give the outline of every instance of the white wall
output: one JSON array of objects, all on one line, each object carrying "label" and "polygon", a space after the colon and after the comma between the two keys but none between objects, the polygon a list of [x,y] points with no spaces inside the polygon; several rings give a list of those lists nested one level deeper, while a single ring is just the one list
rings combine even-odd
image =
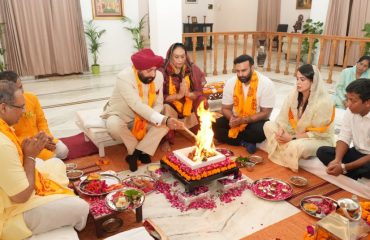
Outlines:
[{"label": "white wall", "polygon": [[143,34],[145,41],[145,45],[149,45],[149,5],[148,1],[150,0],[138,0],[139,14],[140,17],[138,18],[141,19],[146,13],[147,15],[146,20],[146,24],[144,25]]},{"label": "white wall", "polygon": [[[237,31],[256,31],[257,18],[258,0],[214,0],[214,32]],[[200,0],[198,1],[204,1]]]},{"label": "white wall", "polygon": [[[132,20],[136,24],[144,14],[149,12],[153,19],[150,23],[151,39],[151,46],[156,53],[164,56],[170,44],[177,41],[181,41],[182,27],[182,23],[187,21],[187,16],[197,16],[198,22],[202,23],[204,14],[207,16],[205,21],[214,23],[214,32],[229,31],[256,31],[258,0],[198,0],[196,4],[185,4],[185,0],[124,0],[124,14]],[[95,20],[96,25],[107,30],[102,39],[103,44],[101,48],[98,63],[102,66],[102,70],[117,71],[131,64],[130,57],[135,51],[131,34],[123,28],[127,23],[123,24],[120,20]],[[281,0],[281,19],[280,23],[285,23],[289,24],[289,32],[294,30],[292,27],[296,21],[299,14],[303,14],[305,20],[311,16],[316,20],[325,21],[329,0],[312,0],[312,10],[296,10],[296,0]],[[86,21],[92,19],[92,11],[91,0],[80,0],[83,20]],[[208,9],[208,4],[213,4],[213,9]],[[92,60],[89,53],[89,62],[91,65]],[[148,28],[144,31],[147,35]]]},{"label": "white wall", "polygon": [[[296,0],[281,0],[280,22],[282,24],[288,24],[288,32],[294,32],[293,26],[296,22],[298,19],[298,17],[301,13],[304,17],[304,21],[310,18],[311,12],[312,12],[313,4],[312,5],[311,10],[309,9],[296,9]],[[321,8],[317,10],[321,11]],[[320,1],[322,0],[318,0],[316,1]],[[327,1],[329,0],[324,0]],[[326,16],[326,11],[325,14]]]},{"label": "white wall", "polygon": [[182,41],[182,7],[181,0],[149,0],[150,18],[150,46],[153,51],[157,54],[165,57],[167,51],[171,44]]},{"label": "white wall", "polygon": [[320,21],[324,23],[324,25],[325,25],[328,8],[329,4],[329,0],[312,0],[311,17],[312,20],[313,18],[313,21]]},{"label": "white wall", "polygon": [[[193,16],[197,17],[198,24],[199,23],[204,23],[204,16],[206,16],[206,23],[214,23],[214,0],[197,0],[197,3],[186,3],[186,0],[181,0],[182,2],[182,22],[184,23],[188,23],[188,16],[190,16],[190,24],[191,22],[191,17]],[[208,8],[209,3],[213,5],[213,9],[208,9]]]},{"label": "white wall", "polygon": [[[94,23],[102,29],[106,29],[106,33],[102,36],[101,40],[103,44],[99,52],[98,64],[99,63],[103,71],[117,71],[131,64],[130,56],[135,52],[131,35],[128,31],[123,28],[127,23],[123,24],[121,20],[95,20]],[[139,20],[139,6],[137,1],[128,0],[124,0],[124,14],[128,17],[136,24]],[[83,21],[88,21],[92,19],[92,9],[91,0],[80,0]],[[89,63],[91,66],[92,60],[91,54],[88,51],[89,59]],[[88,43],[87,39],[86,41],[87,45]]]}]

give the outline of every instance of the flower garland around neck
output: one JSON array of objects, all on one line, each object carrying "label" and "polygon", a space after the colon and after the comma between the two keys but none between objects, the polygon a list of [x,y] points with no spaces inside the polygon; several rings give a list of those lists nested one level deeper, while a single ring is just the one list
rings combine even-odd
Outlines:
[{"label": "flower garland around neck", "polygon": [[[327,130],[330,126],[334,120],[335,116],[335,106],[333,106],[332,114],[330,119],[329,123],[323,126],[317,127],[312,127],[314,126],[308,127],[306,127],[305,130],[307,132],[312,131],[322,133],[326,132]],[[293,129],[294,131],[297,127],[297,120],[296,120],[292,111],[291,108],[289,108],[288,117],[289,122]],[[303,113],[302,114],[303,116]]]},{"label": "flower garland around neck", "polygon": [[[254,71],[251,78],[247,95],[245,98],[243,87],[244,83],[237,79],[234,89],[233,98],[234,111],[238,117],[243,117],[250,116],[254,115],[257,111],[257,98],[258,78],[258,74]],[[231,138],[237,138],[238,134],[246,128],[247,124],[241,124],[240,126],[234,127],[229,130],[228,135]]]},{"label": "flower garland around neck", "polygon": [[[178,113],[180,113],[184,116],[190,116],[192,111],[193,106],[193,102],[191,98],[187,97],[185,97],[185,101],[183,104],[180,100],[175,100],[171,102],[175,107]],[[190,72],[187,71],[188,68],[185,64],[182,69],[181,68],[180,72],[184,73],[179,75],[185,77],[182,79],[186,81],[186,85],[187,91],[191,91],[191,85],[190,74],[185,74]],[[177,93],[176,87],[174,83],[173,82],[173,76],[171,73],[169,76],[169,95],[171,96]],[[175,67],[170,64],[170,68],[172,68],[172,71],[175,72]]]},{"label": "flower garland around neck", "polygon": [[[147,126],[148,122],[143,118],[137,114],[135,112],[134,126],[133,124],[132,132],[135,137],[139,141],[143,139],[146,134],[147,130]],[[150,84],[149,82],[148,102],[149,107],[153,106],[156,99],[156,93],[155,84],[153,80]],[[134,66],[133,69],[137,85],[140,98],[143,100],[143,84],[140,79],[136,68]]]},{"label": "flower garland around neck", "polygon": [[[70,189],[62,187],[62,186],[55,182],[47,178],[42,174],[35,168],[35,191],[36,195],[43,196],[45,196],[55,194],[63,194],[74,195],[74,194]],[[23,166],[24,162],[24,157],[21,146],[18,139],[13,130],[3,119],[0,119],[0,130],[8,139],[12,141],[16,148],[19,156],[19,160]]]}]

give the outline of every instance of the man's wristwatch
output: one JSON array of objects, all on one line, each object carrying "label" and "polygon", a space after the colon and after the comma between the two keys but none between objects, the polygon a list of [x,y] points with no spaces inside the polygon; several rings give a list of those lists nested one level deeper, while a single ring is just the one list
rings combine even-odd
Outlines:
[{"label": "man's wristwatch", "polygon": [[346,171],[345,164],[343,163],[341,163],[342,172],[343,174],[347,174],[347,169]]}]

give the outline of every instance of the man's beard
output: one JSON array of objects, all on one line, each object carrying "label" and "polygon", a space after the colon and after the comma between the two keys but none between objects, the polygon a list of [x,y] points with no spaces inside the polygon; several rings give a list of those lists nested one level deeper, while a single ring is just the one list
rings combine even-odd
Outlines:
[{"label": "man's beard", "polygon": [[238,77],[239,80],[243,83],[248,83],[249,82],[251,78],[253,73],[252,70],[251,70],[249,74],[247,76],[243,77]]},{"label": "man's beard", "polygon": [[145,77],[140,73],[138,73],[138,74],[140,81],[144,83],[145,84],[149,84],[153,81],[155,77]]}]

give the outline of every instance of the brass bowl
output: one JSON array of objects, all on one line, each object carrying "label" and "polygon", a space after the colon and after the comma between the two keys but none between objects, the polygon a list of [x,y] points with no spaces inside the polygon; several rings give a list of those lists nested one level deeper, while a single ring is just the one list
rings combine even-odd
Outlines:
[{"label": "brass bowl", "polygon": [[240,164],[242,165],[241,166],[247,169],[247,171],[251,171],[249,172],[253,171],[256,164],[257,163],[249,162],[244,162]]},{"label": "brass bowl", "polygon": [[299,187],[303,187],[307,185],[308,185],[308,180],[306,178],[299,176],[292,176],[289,180],[291,184],[293,184],[295,186]]},{"label": "brass bowl", "polygon": [[256,155],[252,155],[248,157],[249,161],[254,163],[256,164],[260,164],[264,162],[264,161],[263,157]]},{"label": "brass bowl", "polygon": [[70,180],[76,180],[81,178],[79,177],[82,177],[84,173],[82,170],[71,170],[66,172],[67,176]]},{"label": "brass bowl", "polygon": [[64,165],[66,165],[66,170],[67,172],[73,170],[75,170],[77,168],[77,164],[75,163],[69,163]]}]

